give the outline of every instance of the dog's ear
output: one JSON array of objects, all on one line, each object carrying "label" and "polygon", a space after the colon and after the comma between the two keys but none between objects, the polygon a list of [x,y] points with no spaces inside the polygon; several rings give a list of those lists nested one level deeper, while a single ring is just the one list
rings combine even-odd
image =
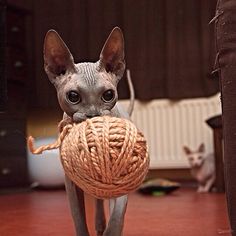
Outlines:
[{"label": "dog's ear", "polygon": [[125,69],[124,50],[124,40],[122,32],[120,28],[116,27],[115,27],[110,34],[106,41],[100,54],[100,68],[105,69],[108,73],[110,72],[120,77],[122,77],[123,74]]},{"label": "dog's ear", "polygon": [[205,147],[204,143],[201,143],[198,149],[199,152],[205,152]]},{"label": "dog's ear", "polygon": [[183,146],[183,149],[186,155],[190,155],[192,152],[187,146]]},{"label": "dog's ear", "polygon": [[50,79],[52,83],[55,83],[54,79],[58,76],[66,73],[68,70],[71,71],[75,70],[74,60],[69,50],[57,32],[53,30],[49,30],[51,31],[48,31],[45,37],[44,44],[44,67],[46,72],[49,76]]}]

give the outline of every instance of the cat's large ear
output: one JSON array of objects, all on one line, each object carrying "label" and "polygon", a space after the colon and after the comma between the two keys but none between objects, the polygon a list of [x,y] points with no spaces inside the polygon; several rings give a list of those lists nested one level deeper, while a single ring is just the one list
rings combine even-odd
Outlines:
[{"label": "cat's large ear", "polygon": [[192,152],[187,146],[183,146],[183,149],[186,155],[190,155]]},{"label": "cat's large ear", "polygon": [[110,72],[120,77],[122,77],[123,74],[125,69],[124,50],[124,40],[122,32],[120,28],[116,27],[115,27],[110,34],[106,41],[100,54],[100,68],[101,68],[105,69],[108,73]]},{"label": "cat's large ear", "polygon": [[49,30],[51,31],[48,31],[45,37],[44,44],[44,66],[45,70],[49,77],[52,83],[55,83],[56,77],[60,75],[64,74],[68,71],[72,71],[75,70],[74,60],[72,55],[67,47],[57,32],[53,30]]},{"label": "cat's large ear", "polygon": [[204,143],[201,143],[198,149],[199,152],[205,152],[205,147]]}]

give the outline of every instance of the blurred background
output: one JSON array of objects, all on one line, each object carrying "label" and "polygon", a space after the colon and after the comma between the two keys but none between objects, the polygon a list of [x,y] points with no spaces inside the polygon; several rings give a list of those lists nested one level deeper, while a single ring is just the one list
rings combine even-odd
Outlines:
[{"label": "blurred background", "polygon": [[[166,177],[176,179],[191,179],[188,163],[181,148],[185,145],[196,148],[204,141],[208,152],[214,151],[213,130],[204,122],[210,118],[221,113],[219,94],[219,83],[217,71],[214,64],[215,58],[214,24],[208,24],[215,14],[216,0],[147,0],[115,0],[111,1],[73,0],[62,1],[52,0],[44,1],[22,0],[1,1],[2,16],[1,14],[1,51],[0,86],[1,94],[0,107],[2,111],[0,115],[0,188],[23,186],[38,180],[33,178],[29,165],[29,155],[26,150],[26,138],[28,134],[42,138],[52,138],[57,136],[57,125],[63,115],[59,107],[55,90],[52,84],[48,80],[43,67],[43,43],[46,32],[50,29],[54,29],[60,34],[72,53],[76,62],[97,61],[101,50],[106,39],[113,27],[118,26],[123,30],[125,41],[125,50],[127,67],[131,72],[136,98],[135,110],[132,118],[139,128],[145,133],[150,147],[151,165],[150,176]],[[128,103],[129,93],[125,76],[119,85],[119,96],[125,107]],[[31,180],[27,179],[30,172]],[[52,170],[48,172],[53,175]]]}]

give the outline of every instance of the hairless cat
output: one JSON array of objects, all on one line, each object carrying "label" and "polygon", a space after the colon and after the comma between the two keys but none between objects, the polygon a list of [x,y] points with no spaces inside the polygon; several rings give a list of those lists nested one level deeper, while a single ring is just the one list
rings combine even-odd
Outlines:
[{"label": "hairless cat", "polygon": [[[133,108],[134,100],[132,83],[129,76],[127,76],[132,99],[131,100],[128,113],[118,104],[117,85],[125,70],[124,49],[124,41],[122,31],[117,27],[112,30],[106,41],[100,54],[99,60],[95,63],[89,62],[75,64],[73,57],[58,33],[53,30],[48,31],[45,38],[44,45],[44,67],[49,79],[56,88],[59,104],[64,113],[62,122],[59,125],[60,131],[67,122],[81,122],[86,119],[91,118],[96,116],[109,115],[118,117],[129,118]],[[114,199],[110,199],[110,216],[107,226],[104,211],[103,199],[96,199],[96,214],[95,225],[98,236],[122,236],[124,219],[127,203],[127,195]],[[89,236],[88,227],[87,229],[84,199],[84,192],[77,186],[66,176],[65,181],[66,189],[70,204],[71,212],[73,218],[77,236]]]}]

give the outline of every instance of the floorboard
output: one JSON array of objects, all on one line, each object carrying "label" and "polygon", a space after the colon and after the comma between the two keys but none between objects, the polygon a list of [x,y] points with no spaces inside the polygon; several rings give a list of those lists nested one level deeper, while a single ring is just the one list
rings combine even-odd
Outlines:
[{"label": "floorboard", "polygon": [[[226,207],[225,195],[216,193],[206,194],[197,194],[193,188],[181,188],[181,189],[169,195],[158,197],[150,196],[146,196],[136,193],[130,193],[124,232],[124,236],[214,236],[221,235],[225,236],[230,235]],[[65,192],[63,190],[45,191],[40,190],[27,193],[2,195],[0,197],[0,236],[17,236],[21,235],[28,236],[74,236],[74,231]],[[88,225],[92,236],[94,236],[93,221],[94,216],[93,201],[92,197],[86,197]]]}]

